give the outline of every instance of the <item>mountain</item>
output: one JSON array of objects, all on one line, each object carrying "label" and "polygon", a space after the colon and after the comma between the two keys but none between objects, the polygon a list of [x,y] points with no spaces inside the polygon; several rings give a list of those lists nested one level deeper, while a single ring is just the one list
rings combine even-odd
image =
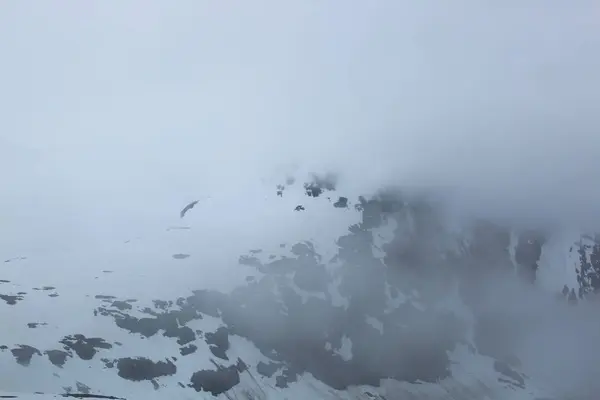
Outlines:
[{"label": "mountain", "polygon": [[[70,254],[7,256],[0,273],[0,315],[5,325],[0,335],[1,389],[18,398],[37,398],[35,393],[114,396],[121,398],[336,399],[592,399],[596,389],[598,321],[595,295],[600,289],[600,235],[534,229],[518,231],[495,221],[477,219],[451,224],[442,205],[394,189],[355,199],[337,194],[334,176],[316,177],[302,186],[291,179],[277,187],[264,205],[270,214],[262,214],[239,235],[234,218],[220,230],[201,219],[212,212],[199,205],[188,217],[190,226],[167,229],[133,240]],[[272,227],[281,240],[235,253],[245,243],[253,243]],[[304,212],[293,212],[299,204]]]}]

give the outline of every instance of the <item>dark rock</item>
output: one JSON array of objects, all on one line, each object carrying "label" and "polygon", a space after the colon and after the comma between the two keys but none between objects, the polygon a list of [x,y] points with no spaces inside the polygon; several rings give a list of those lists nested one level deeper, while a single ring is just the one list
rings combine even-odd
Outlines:
[{"label": "dark rock", "polygon": [[230,346],[229,339],[229,333],[226,327],[219,327],[215,332],[211,333],[209,332],[205,334],[205,342],[208,344],[211,351],[215,356],[224,360],[229,360],[229,359],[226,353]]},{"label": "dark rock", "polygon": [[284,189],[285,191],[285,186],[280,184],[278,185],[277,186],[277,196],[282,197],[283,195]]},{"label": "dark rock", "polygon": [[177,338],[177,343],[180,345],[184,345],[191,342],[195,340],[196,338],[195,332],[190,328],[186,326],[182,327],[172,327],[165,330],[164,336],[173,338]]},{"label": "dark rock", "polygon": [[177,253],[172,255],[172,258],[179,260],[181,260],[189,258],[190,256],[189,254]]},{"label": "dark rock", "polygon": [[197,350],[197,346],[191,344],[180,348],[180,354],[183,356],[185,356],[196,352]]},{"label": "dark rock", "polygon": [[[596,234],[591,245],[583,242],[579,245],[578,251],[580,260],[579,267],[577,270],[577,280],[580,287],[580,298],[584,298],[587,294],[600,293],[600,235]],[[586,253],[589,251],[589,261]]]},{"label": "dark rock", "polygon": [[116,361],[111,359],[105,358],[101,358],[102,363],[104,364],[105,368],[111,369],[115,367],[115,363]]},{"label": "dark rock", "polygon": [[518,266],[518,270],[520,275],[526,282],[531,283],[535,282],[536,273],[539,267],[538,263],[541,256],[542,248],[545,241],[542,235],[541,235],[536,232],[525,232],[520,235],[518,241],[515,251],[515,260]]},{"label": "dark rock", "polygon": [[285,368],[282,372],[282,374],[276,377],[276,387],[281,388],[288,388],[290,383],[292,383],[297,382],[298,378],[298,374],[292,370],[288,368]]},{"label": "dark rock", "polygon": [[[185,344],[191,341],[195,340],[195,333],[189,328],[184,326],[180,328],[180,324],[184,325],[189,321],[202,318],[196,308],[186,303],[186,299],[178,299],[179,310],[168,311],[157,313],[149,309],[143,311],[152,316],[144,319],[130,316],[119,311],[114,311],[103,308],[97,309],[97,312],[106,316],[111,316],[115,319],[115,323],[121,328],[127,330],[131,333],[138,333],[146,337],[152,336],[163,330],[165,336],[169,337],[178,338],[178,343]],[[154,303],[158,307],[164,305],[160,301]],[[174,303],[166,303],[171,305]]]},{"label": "dark rock", "polygon": [[165,312],[168,308],[173,306],[173,302],[171,301],[157,300],[153,300],[154,307],[161,310],[165,310]]},{"label": "dark rock", "polygon": [[61,350],[48,350],[44,352],[48,357],[49,361],[54,365],[58,367],[62,368],[66,362],[67,358],[72,356],[69,353]]},{"label": "dark rock", "polygon": [[118,359],[116,364],[118,370],[118,374],[121,378],[133,381],[141,381],[146,380],[150,381],[158,377],[174,375],[177,371],[176,366],[169,360],[155,362],[146,358],[140,358],[124,358]]},{"label": "dark rock", "polygon": [[194,372],[190,380],[191,384],[190,386],[198,392],[203,391],[210,392],[213,396],[217,396],[228,391],[241,382],[238,369],[236,366],[230,366],[226,368],[222,367],[216,370],[202,370]]},{"label": "dark rock", "polygon": [[258,373],[261,375],[269,378],[273,376],[281,366],[280,364],[271,362],[267,363],[263,363],[262,361],[258,363],[256,368]]},{"label": "dark rock", "polygon": [[95,295],[95,298],[101,300],[111,301],[117,298],[115,296],[107,295]]},{"label": "dark rock", "polygon": [[[124,398],[113,396],[102,395],[81,393],[66,393],[61,395],[61,397],[69,398],[86,399],[96,399],[117,400],[127,400]],[[68,392],[72,391],[72,387],[65,387],[62,389],[64,389]]]},{"label": "dark rock", "polygon": [[312,180],[304,184],[305,194],[310,197],[318,197],[325,191],[333,191],[336,189],[336,185],[337,177],[332,174],[328,174],[324,176],[313,174]]},{"label": "dark rock", "polygon": [[127,302],[123,301],[113,301],[111,305],[111,306],[116,308],[122,311],[128,310],[132,309],[132,305]]},{"label": "dark rock", "polygon": [[82,360],[91,360],[95,355],[99,349],[111,349],[113,344],[107,343],[103,338],[86,338],[84,335],[78,334],[70,336],[66,336],[59,342],[64,345],[65,349],[74,351]]},{"label": "dark rock", "polygon": [[25,298],[21,295],[10,295],[0,294],[0,299],[6,302],[6,304],[10,305],[14,305],[18,303],[17,302],[22,300]]},{"label": "dark rock", "polygon": [[348,208],[348,198],[344,197],[339,197],[337,201],[333,204],[335,208]]},{"label": "dark rock", "polygon": [[33,329],[38,327],[40,326],[44,326],[48,324],[46,323],[35,322],[33,323],[27,323],[28,328],[29,328]]},{"label": "dark rock", "polygon": [[29,366],[32,359],[33,355],[37,355],[42,356],[41,352],[37,349],[31,346],[25,345],[19,345],[18,347],[11,350],[11,352],[15,358],[17,363],[23,366]]}]

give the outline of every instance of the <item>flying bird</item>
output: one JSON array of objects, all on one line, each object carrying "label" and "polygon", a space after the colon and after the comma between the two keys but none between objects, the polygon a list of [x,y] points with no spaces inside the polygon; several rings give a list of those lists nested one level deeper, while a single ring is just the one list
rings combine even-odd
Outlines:
[{"label": "flying bird", "polygon": [[183,208],[180,213],[180,218],[183,218],[187,212],[193,208],[199,201],[200,200],[195,200],[190,203]]}]

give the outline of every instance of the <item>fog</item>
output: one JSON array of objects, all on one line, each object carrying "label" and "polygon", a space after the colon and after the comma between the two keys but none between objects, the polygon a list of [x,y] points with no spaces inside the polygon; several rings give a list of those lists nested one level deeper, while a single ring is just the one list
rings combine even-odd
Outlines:
[{"label": "fog", "polygon": [[190,201],[205,196],[263,196],[256,184],[274,185],[295,171],[332,171],[340,175],[339,190],[354,194],[368,193],[389,184],[422,188],[442,188],[459,214],[477,215],[529,226],[555,224],[588,229],[600,227],[600,157],[600,80],[596,72],[600,70],[600,8],[596,2],[507,1],[494,5],[482,2],[320,1],[285,2],[271,1],[90,1],[58,0],[51,2],[1,2],[0,7],[0,184],[1,246],[14,252],[63,250],[79,245],[164,226]]},{"label": "fog", "polygon": [[522,371],[528,376],[546,387],[556,391],[555,395],[563,394],[568,398],[594,398],[600,388],[596,378],[600,372],[597,361],[599,353],[597,337],[600,331],[600,322],[597,317],[598,302],[580,302],[575,308],[539,287],[534,288],[512,279],[507,279],[488,273],[485,280],[479,282],[481,289],[485,294],[472,309],[481,321],[482,331],[478,345],[483,353],[490,352],[500,359],[516,355],[521,363]]},{"label": "fog", "polygon": [[206,191],[264,177],[293,164],[315,169],[338,169],[351,187],[367,191],[386,181],[451,187],[470,203],[469,208],[510,215],[550,216],[577,222],[598,221],[598,190],[588,183],[598,179],[598,99],[598,7],[591,0],[568,5],[558,1],[506,2],[499,6],[459,2],[448,5],[386,1],[373,3],[308,1],[292,5],[270,1],[229,3],[181,1],[176,6],[157,1],[103,2],[60,1],[49,3],[8,2],[0,7],[0,45],[3,51],[0,138],[4,188],[2,199],[3,219],[15,225],[48,223],[59,215],[70,218],[72,234],[101,228],[88,222],[95,211],[110,225],[129,217],[133,224],[176,207]]}]

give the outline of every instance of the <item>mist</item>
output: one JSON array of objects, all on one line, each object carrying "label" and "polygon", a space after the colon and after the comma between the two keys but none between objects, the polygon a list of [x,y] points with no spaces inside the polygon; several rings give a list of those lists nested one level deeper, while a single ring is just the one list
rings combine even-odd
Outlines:
[{"label": "mist", "polygon": [[[505,2],[501,7],[463,2],[448,5],[384,1],[372,4],[310,1],[295,5],[264,1],[253,4],[181,1],[175,6],[156,1],[94,2],[57,1],[51,5],[14,2],[1,5],[0,45],[3,49],[2,78],[1,160],[6,184],[2,204],[3,215],[16,226],[25,223],[18,215],[33,215],[39,207],[48,224],[52,215],[67,214],[78,231],[99,230],[101,220],[114,224],[128,217],[133,225],[198,196],[200,192],[217,190],[275,174],[296,164],[311,170],[331,169],[340,172],[346,186],[362,193],[392,183],[451,188],[467,209],[505,217],[552,218],[576,224],[597,223],[599,193],[590,183],[598,179],[598,83],[597,26],[598,7],[589,1],[566,5],[560,2]],[[88,221],[93,212],[120,217]],[[37,207],[22,205],[34,197]]]},{"label": "mist", "polygon": [[500,276],[488,271],[485,278],[477,283],[484,294],[480,299],[480,304],[471,305],[471,309],[477,317],[476,333],[479,352],[486,354],[490,354],[500,360],[508,360],[515,356],[520,371],[552,391],[555,395],[572,396],[578,395],[582,398],[593,398],[600,388],[596,378],[599,371],[597,360],[600,353],[597,340],[600,329],[600,322],[597,317],[598,301],[582,301],[575,306],[538,284],[533,286],[520,282],[511,275]]},{"label": "mist", "polygon": [[[327,171],[339,175],[339,193],[366,194],[388,185],[442,191],[454,213],[464,218],[484,217],[515,226],[532,228],[554,226],[593,230],[600,226],[600,157],[600,80],[596,74],[600,69],[600,7],[595,2],[507,1],[496,5],[463,1],[451,3],[383,1],[304,1],[293,4],[274,1],[233,2],[136,0],[127,2],[58,0],[51,2],[4,2],[0,4],[0,88],[0,165],[2,180],[0,245],[14,253],[63,250],[122,237],[169,224],[187,202],[207,195],[223,201],[234,196],[263,197],[263,184],[273,188],[289,174]],[[541,323],[518,339],[537,367],[548,366],[560,359],[568,360],[566,374],[581,359],[566,355],[569,342],[581,355],[594,338],[574,339],[565,326],[593,324],[584,310],[541,316]],[[534,300],[500,304],[508,315],[527,302],[526,319],[546,308]],[[548,343],[566,350],[551,360],[541,358]],[[551,333],[542,343],[533,340],[542,325]],[[589,383],[589,369],[576,376]]]}]

